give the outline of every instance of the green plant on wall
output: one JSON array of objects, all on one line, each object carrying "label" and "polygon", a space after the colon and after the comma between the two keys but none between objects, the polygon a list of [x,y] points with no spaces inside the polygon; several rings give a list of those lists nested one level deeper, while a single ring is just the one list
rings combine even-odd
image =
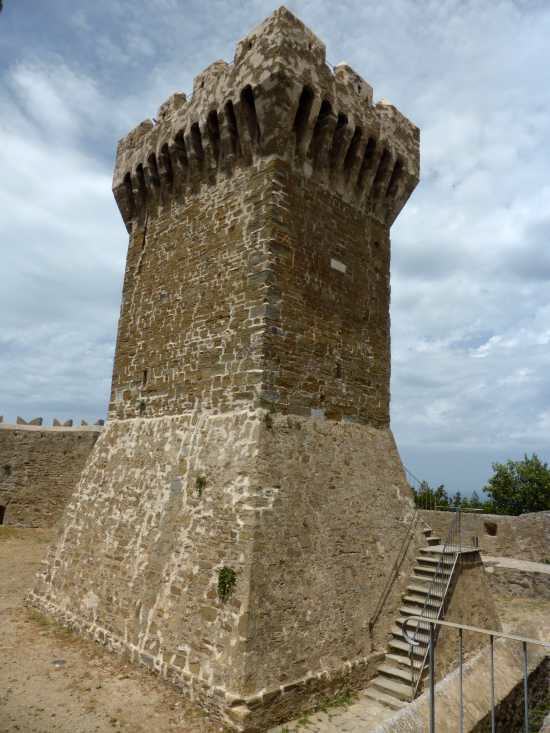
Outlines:
[{"label": "green plant on wall", "polygon": [[232,593],[235,587],[237,579],[236,573],[231,567],[223,566],[218,572],[218,594],[222,602],[226,601]]},{"label": "green plant on wall", "polygon": [[198,475],[196,479],[196,488],[198,496],[201,497],[205,487],[206,487],[206,477],[202,475]]}]

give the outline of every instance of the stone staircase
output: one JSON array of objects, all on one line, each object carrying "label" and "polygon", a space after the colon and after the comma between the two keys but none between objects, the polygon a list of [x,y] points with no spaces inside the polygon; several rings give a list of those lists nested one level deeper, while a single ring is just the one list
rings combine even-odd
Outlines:
[{"label": "stone staircase", "polygon": [[[428,593],[442,554],[445,550],[441,543],[441,538],[434,535],[430,527],[423,529],[427,545],[421,549],[417,559],[399,610],[399,615],[391,630],[392,634],[385,657],[378,669],[378,673],[369,683],[364,693],[367,697],[395,710],[399,709],[412,700],[414,692],[411,665],[410,647],[404,635],[403,624],[407,617],[421,615],[428,598]],[[429,641],[429,633],[419,630],[415,638],[421,643],[413,649],[412,664],[418,673],[422,668]],[[428,601],[437,613],[443,601],[443,590],[436,593],[432,591]],[[439,578],[449,579],[452,571],[452,563],[440,571]],[[413,631],[412,624],[409,624],[409,634]]]}]

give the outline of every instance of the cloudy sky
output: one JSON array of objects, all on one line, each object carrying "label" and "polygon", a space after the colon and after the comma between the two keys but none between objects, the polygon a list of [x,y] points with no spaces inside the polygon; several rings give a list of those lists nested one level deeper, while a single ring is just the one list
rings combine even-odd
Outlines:
[{"label": "cloudy sky", "polygon": [[[550,462],[550,2],[542,0],[339,0],[299,0],[287,3],[325,42],[330,63],[348,62],[373,85],[376,99],[387,98],[422,129],[422,181],[394,226],[392,240],[392,425],[405,463],[415,475],[466,493],[483,485],[491,472],[491,462],[535,451]],[[275,8],[271,0],[5,0],[0,22],[0,413],[8,420],[39,415],[93,419],[105,416],[127,239],[110,190],[115,142],[142,119],[152,116],[173,90],[191,91],[193,77],[216,58],[232,60],[235,42]]]}]

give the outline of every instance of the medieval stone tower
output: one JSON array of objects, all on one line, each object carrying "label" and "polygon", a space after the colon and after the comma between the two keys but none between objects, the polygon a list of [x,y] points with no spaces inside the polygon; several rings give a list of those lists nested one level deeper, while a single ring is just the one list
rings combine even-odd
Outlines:
[{"label": "medieval stone tower", "polygon": [[419,131],[389,103],[372,104],[372,88],[345,63],[332,70],[326,63],[324,44],[284,7],[238,43],[233,64],[217,61],[195,78],[192,98],[176,93],[160,108],[157,120],[143,122],[119,143],[114,178],[114,194],[130,236],[108,422],[83,472],[30,601],[64,623],[148,665],[184,689],[211,712],[241,731],[293,713],[313,694],[335,691],[340,683],[361,685],[368,675],[369,621],[402,539],[412,503],[389,426],[389,228],[418,182]]}]

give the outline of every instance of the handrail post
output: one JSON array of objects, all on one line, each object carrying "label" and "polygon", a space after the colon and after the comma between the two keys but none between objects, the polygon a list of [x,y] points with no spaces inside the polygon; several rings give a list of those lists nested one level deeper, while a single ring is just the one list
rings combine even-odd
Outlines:
[{"label": "handrail post", "polygon": [[460,716],[460,733],[464,733],[464,717],[463,694],[463,631],[460,627],[459,632],[459,694]]},{"label": "handrail post", "polygon": [[435,656],[434,632],[435,628],[434,623],[430,620],[429,627],[430,634],[429,645],[430,673],[430,696],[429,700],[430,712],[430,727],[429,729],[430,733],[435,733]]},{"label": "handrail post", "polygon": [[527,664],[527,643],[525,640],[523,643],[523,720],[525,731],[525,733],[529,733],[529,683],[528,685],[529,678]]},{"label": "handrail post", "polygon": [[495,715],[495,689],[494,666],[494,636],[490,634],[490,663],[491,685],[491,733],[495,733],[496,728]]}]

